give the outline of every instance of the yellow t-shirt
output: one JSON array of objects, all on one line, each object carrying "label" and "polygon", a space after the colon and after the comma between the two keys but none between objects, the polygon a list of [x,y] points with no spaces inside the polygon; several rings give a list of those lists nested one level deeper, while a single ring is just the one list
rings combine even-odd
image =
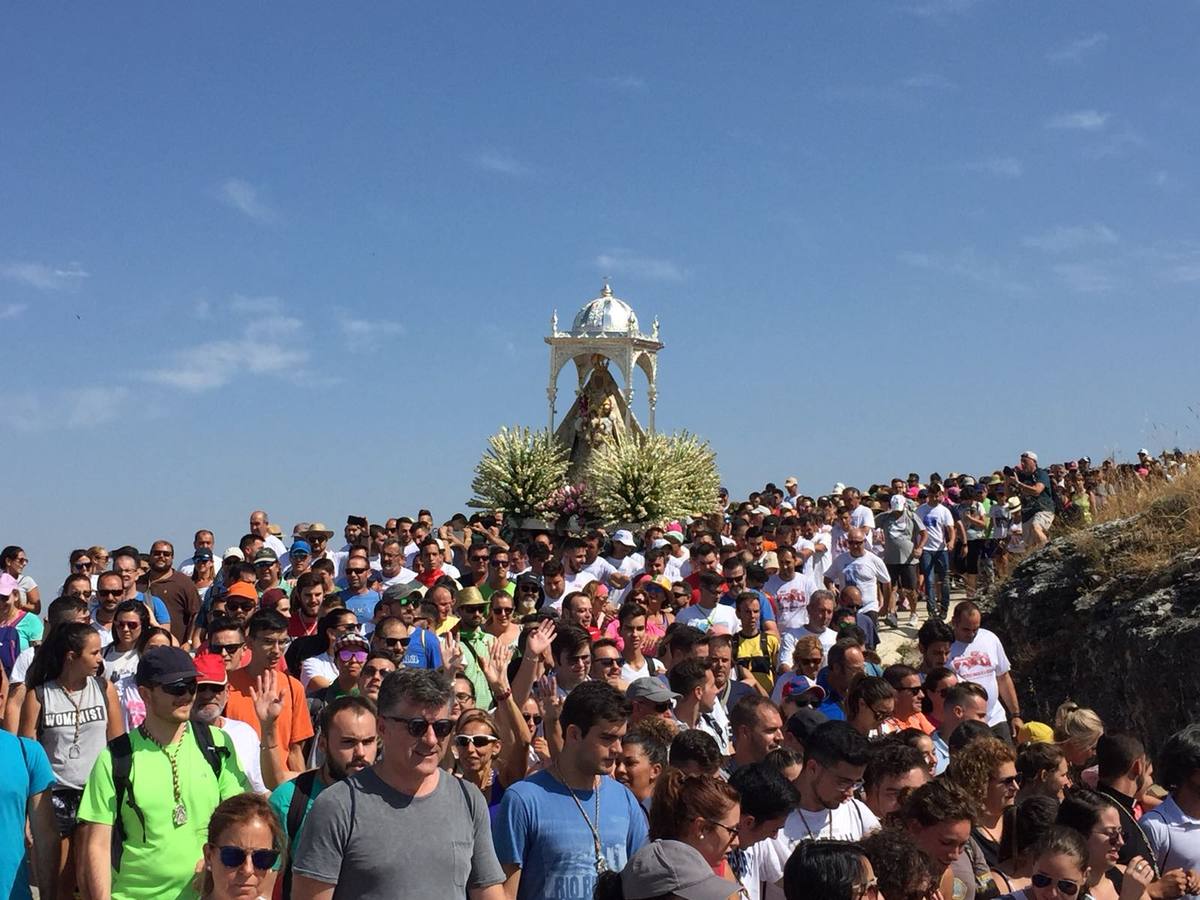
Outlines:
[{"label": "yellow t-shirt", "polygon": [[737,643],[737,662],[752,673],[759,683],[769,694],[773,688],[775,677],[774,664],[778,654],[780,643],[777,636],[761,632],[751,637],[744,637],[739,634],[734,636]]}]

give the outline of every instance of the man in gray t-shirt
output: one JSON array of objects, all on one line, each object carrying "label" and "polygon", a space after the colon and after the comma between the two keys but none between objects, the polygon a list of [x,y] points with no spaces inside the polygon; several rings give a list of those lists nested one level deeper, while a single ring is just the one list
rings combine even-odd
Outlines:
[{"label": "man in gray t-shirt", "polygon": [[292,897],[296,900],[383,900],[398,897],[467,897],[471,900],[503,900],[504,875],[493,848],[487,805],[478,789],[438,768],[454,721],[448,717],[452,687],[442,674],[431,670],[403,669],[388,675],[379,692],[379,725],[384,757],[375,765],[321,792],[308,815],[293,862]]}]

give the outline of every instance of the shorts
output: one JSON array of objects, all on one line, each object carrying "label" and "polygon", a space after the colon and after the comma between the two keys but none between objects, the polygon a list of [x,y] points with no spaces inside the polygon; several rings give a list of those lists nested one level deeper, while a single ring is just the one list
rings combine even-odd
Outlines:
[{"label": "shorts", "polygon": [[964,568],[965,574],[972,575],[979,575],[979,565],[985,542],[983,539],[969,540],[967,546],[967,552],[964,564]]},{"label": "shorts", "polygon": [[918,575],[918,567],[917,563],[905,564],[895,564],[887,563],[886,567],[893,584],[900,589],[915,591],[917,587]]},{"label": "shorts", "polygon": [[52,791],[51,800],[60,836],[65,837],[71,836],[76,828],[78,811],[83,793],[82,789],[57,788]]},{"label": "shorts", "polygon": [[1038,527],[1044,534],[1049,532],[1054,520],[1054,513],[1046,511],[1039,511],[1031,518],[1030,523]]}]

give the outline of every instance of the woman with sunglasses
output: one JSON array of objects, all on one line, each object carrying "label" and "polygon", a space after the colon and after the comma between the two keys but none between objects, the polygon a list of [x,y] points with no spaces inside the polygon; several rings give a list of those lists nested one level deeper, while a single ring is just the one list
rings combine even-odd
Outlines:
[{"label": "woman with sunglasses", "polygon": [[[795,643],[791,657],[792,670],[779,675],[775,682],[771,698],[777,705],[782,702],[786,688],[791,684],[803,680],[803,688],[815,683],[823,664],[825,651],[818,636],[809,634],[799,637]],[[797,688],[792,688],[789,693],[794,694]]]},{"label": "woman with sunglasses", "polygon": [[982,736],[952,754],[947,773],[947,778],[965,791],[977,805],[979,811],[970,836],[978,845],[989,869],[999,868],[1005,811],[1014,804],[1019,788],[1013,749],[998,739]]},{"label": "woman with sunglasses", "polygon": [[286,839],[277,817],[266,799],[254,794],[247,793],[231,797],[219,804],[209,819],[206,842],[203,849],[203,870],[198,891],[203,900],[256,900],[269,893],[271,871],[286,844]]},{"label": "woman with sunglasses", "polygon": [[0,551],[0,573],[9,574],[16,582],[17,590],[10,601],[20,609],[40,614],[40,590],[34,578],[24,573],[29,561],[23,548],[16,546],[9,546]]},{"label": "woman with sunglasses", "polygon": [[1152,864],[1140,856],[1132,858],[1126,866],[1117,865],[1124,839],[1120,815],[1114,803],[1104,795],[1085,789],[1077,789],[1068,793],[1059,808],[1056,823],[1074,830],[1083,838],[1087,852],[1086,894],[1093,900],[1140,900],[1145,893],[1146,886],[1155,879],[1155,870]]},{"label": "woman with sunglasses", "polygon": [[846,716],[852,727],[862,735],[869,738],[881,737],[896,730],[894,726],[888,727],[888,721],[894,714],[896,692],[884,678],[870,675],[860,675],[854,680],[846,697]]},{"label": "woman with sunglasses", "polygon": [[1027,886],[1003,897],[1002,900],[1079,900],[1092,896],[1089,891],[1090,856],[1087,843],[1079,833],[1072,828],[1059,825],[1052,826],[1033,848],[1033,860]]},{"label": "woman with sunglasses", "polygon": [[135,674],[139,659],[137,644],[143,632],[150,627],[149,612],[145,605],[136,600],[124,600],[119,603],[114,612],[112,627],[112,642],[102,651],[106,675],[115,685],[123,676]]},{"label": "woman with sunglasses", "polygon": [[678,769],[669,768],[656,779],[649,810],[649,836],[651,840],[674,840],[687,844],[697,850],[716,874],[730,877],[725,854],[738,848],[738,825],[741,817],[740,796],[736,789],[724,781],[709,775],[686,775]]},{"label": "woman with sunglasses", "polygon": [[[455,774],[477,786],[486,799],[493,822],[506,788],[528,774],[532,731],[529,721],[514,701],[508,675],[508,664],[511,659],[511,649],[496,642],[479,662],[496,704],[494,714],[474,707],[466,709],[458,715],[451,744],[452,766]],[[456,695],[464,679],[460,677],[455,682]]]},{"label": "woman with sunglasses", "polygon": [[483,630],[494,637],[497,644],[503,644],[515,650],[522,628],[515,616],[516,602],[513,596],[504,591],[493,591],[490,596],[490,610]]},{"label": "woman with sunglasses", "polygon": [[121,710],[113,688],[101,674],[103,668],[99,635],[90,624],[72,622],[56,627],[36,653],[26,677],[26,692],[21,712],[19,735],[39,741],[45,750],[57,783],[51,796],[61,840],[59,850],[58,897],[66,900],[75,894],[75,832],[80,801],[92,767],[109,740],[124,732]]}]

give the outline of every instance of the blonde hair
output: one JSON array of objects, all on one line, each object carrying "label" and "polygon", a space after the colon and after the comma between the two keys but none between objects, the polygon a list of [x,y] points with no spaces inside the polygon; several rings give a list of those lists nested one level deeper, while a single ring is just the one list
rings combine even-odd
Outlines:
[{"label": "blonde hair", "polygon": [[797,639],[794,648],[792,656],[792,663],[794,667],[798,666],[797,659],[800,654],[805,653],[819,653],[824,656],[824,650],[818,637],[814,635],[806,635]]},{"label": "blonde hair", "polygon": [[1054,739],[1059,744],[1069,744],[1079,747],[1087,747],[1095,744],[1104,733],[1104,723],[1093,710],[1081,707],[1069,699],[1059,706],[1054,716]]}]

